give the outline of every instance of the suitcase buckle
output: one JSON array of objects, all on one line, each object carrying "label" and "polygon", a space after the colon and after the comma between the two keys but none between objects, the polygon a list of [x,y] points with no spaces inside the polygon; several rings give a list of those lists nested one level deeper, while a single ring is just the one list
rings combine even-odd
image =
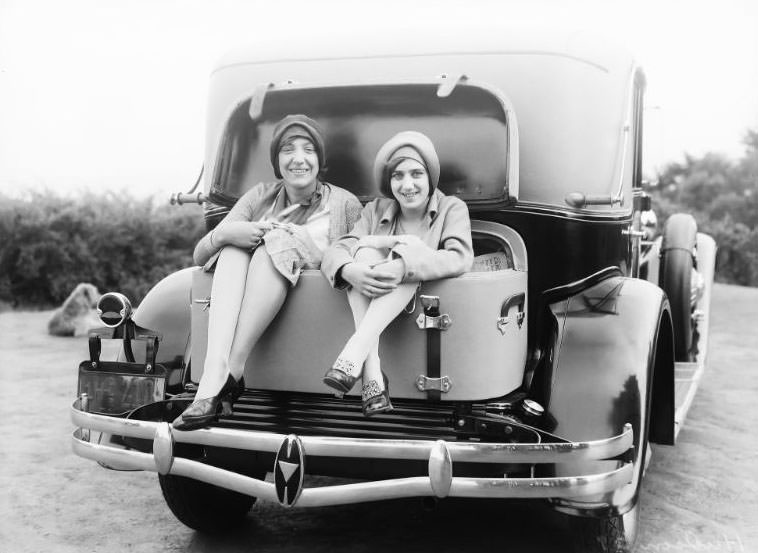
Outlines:
[{"label": "suitcase buckle", "polygon": [[440,300],[439,296],[421,295],[419,297],[423,307],[423,311],[416,319],[416,323],[419,328],[423,330],[429,329],[446,330],[451,326],[452,320],[448,314],[443,314],[439,312]]},{"label": "suitcase buckle", "polygon": [[417,389],[422,392],[434,390],[444,393],[449,392],[452,387],[452,380],[447,376],[443,376],[440,378],[430,378],[424,375],[419,375],[415,381]]},{"label": "suitcase buckle", "polygon": [[421,330],[430,329],[447,330],[452,324],[452,320],[448,314],[442,314],[438,316],[429,316],[424,313],[420,313],[416,320],[416,324]]}]

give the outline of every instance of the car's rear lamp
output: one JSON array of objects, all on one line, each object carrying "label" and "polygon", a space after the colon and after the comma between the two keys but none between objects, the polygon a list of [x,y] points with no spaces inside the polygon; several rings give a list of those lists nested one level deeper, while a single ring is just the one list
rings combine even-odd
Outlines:
[{"label": "car's rear lamp", "polygon": [[102,296],[97,305],[97,312],[100,319],[104,325],[111,328],[115,328],[126,322],[131,317],[133,309],[130,302],[127,297],[120,293],[112,292],[108,292]]}]

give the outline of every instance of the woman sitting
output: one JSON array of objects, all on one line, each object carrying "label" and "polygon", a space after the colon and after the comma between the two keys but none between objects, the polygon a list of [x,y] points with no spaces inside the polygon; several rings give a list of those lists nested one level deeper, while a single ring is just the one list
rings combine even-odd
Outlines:
[{"label": "woman sitting", "polygon": [[246,361],[253,347],[283,305],[289,288],[296,285],[302,268],[319,268],[323,252],[331,242],[348,231],[359,216],[361,205],[354,195],[343,189],[320,180],[325,163],[325,151],[322,133],[315,121],[303,115],[290,115],[281,120],[274,129],[270,150],[271,160],[278,181],[259,184],[243,195],[217,227],[200,240],[195,249],[194,260],[208,269],[215,264],[209,319],[207,353],[202,376],[193,402],[172,424],[178,430],[190,430],[206,426],[218,416],[222,404],[235,400],[245,388],[242,377]]},{"label": "woman sitting", "polygon": [[364,415],[368,416],[392,409],[386,376],[381,372],[378,348],[380,334],[412,299],[419,282],[457,276],[468,270],[474,262],[469,214],[466,204],[458,198],[446,195],[437,189],[441,166],[430,138],[418,132],[406,131],[395,135],[380,148],[374,164],[374,177],[384,198],[377,198],[365,206],[353,230],[330,247],[324,255],[322,270],[334,287],[347,289],[348,302],[352,310],[356,330],[322,380],[340,396],[350,391],[358,378],[362,376],[362,398]]}]

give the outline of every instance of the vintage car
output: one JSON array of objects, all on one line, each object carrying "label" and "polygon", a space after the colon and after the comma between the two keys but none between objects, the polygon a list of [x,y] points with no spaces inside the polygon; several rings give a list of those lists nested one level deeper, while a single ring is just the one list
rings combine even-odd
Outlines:
[{"label": "vintage car", "polygon": [[[541,498],[570,518],[580,551],[629,551],[634,545],[642,478],[651,456],[650,442],[673,445],[704,368],[715,245],[686,213],[672,216],[654,238],[649,237],[650,199],[642,192],[643,73],[626,51],[585,34],[513,32],[496,36],[472,33],[442,38],[430,32],[398,45],[368,35],[349,50],[335,42],[311,42],[305,50],[290,41],[259,44],[227,54],[212,73],[207,110],[204,191],[175,195],[175,202],[204,202],[206,223],[212,229],[242,194],[257,182],[274,180],[267,153],[273,124],[286,114],[303,112],[321,122],[327,134],[328,180],[352,191],[364,202],[378,195],[370,175],[377,147],[399,130],[419,130],[433,139],[442,162],[440,188],[465,200],[470,210],[476,259],[473,270],[457,278],[423,283],[416,298],[383,334],[379,350],[391,383],[394,411],[369,418],[362,416],[359,396],[334,397],[320,380],[353,330],[345,293],[332,289],[319,271],[307,270],[249,359],[245,371],[248,388],[229,413],[204,430],[175,431],[170,423],[188,404],[201,375],[206,348],[212,274],[194,266],[178,272],[157,283],[134,312],[123,294],[106,293],[99,306],[105,327],[89,336],[89,356],[79,367],[78,397],[71,410],[74,452],[112,469],[156,471],[167,504],[181,522],[200,531],[214,531],[244,519],[256,497],[290,506],[311,507],[408,497]],[[354,483],[304,488],[305,474],[351,478]]]}]

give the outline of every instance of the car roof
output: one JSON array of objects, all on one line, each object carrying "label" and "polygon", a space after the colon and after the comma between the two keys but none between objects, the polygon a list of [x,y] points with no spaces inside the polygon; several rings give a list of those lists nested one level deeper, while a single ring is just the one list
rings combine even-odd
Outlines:
[{"label": "car roof", "polygon": [[502,93],[512,107],[518,127],[518,197],[520,201],[563,206],[565,194],[578,191],[594,195],[615,194],[630,165],[628,158],[630,118],[634,86],[644,87],[644,79],[630,52],[613,41],[588,31],[520,28],[512,29],[490,25],[444,28],[430,27],[403,34],[403,41],[390,40],[387,34],[368,29],[358,37],[350,31],[282,36],[258,34],[254,43],[230,51],[219,60],[211,76],[206,125],[206,167],[213,168],[224,129],[233,109],[250,98],[256,87],[270,83],[281,85],[331,86],[341,84],[400,83],[415,80],[430,80],[445,75],[454,79],[464,74],[471,82],[482,83]]},{"label": "car roof", "polygon": [[572,58],[606,71],[619,67],[634,65],[631,53],[612,39],[584,30],[521,27],[511,28],[494,25],[480,24],[448,27],[431,26],[418,29],[404,35],[402,40],[389,40],[387,30],[361,29],[359,36],[348,30],[336,33],[330,32],[325,38],[324,33],[298,34],[296,38],[290,37],[277,39],[259,35],[255,41],[231,50],[221,57],[214,67],[214,71],[235,65],[292,61],[316,61],[314,60],[456,55],[513,54],[548,55]]}]

